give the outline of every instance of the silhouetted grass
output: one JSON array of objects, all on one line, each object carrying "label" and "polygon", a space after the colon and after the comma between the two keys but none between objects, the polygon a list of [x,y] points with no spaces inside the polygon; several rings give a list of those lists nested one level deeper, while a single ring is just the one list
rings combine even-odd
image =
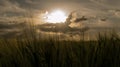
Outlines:
[{"label": "silhouetted grass", "polygon": [[[103,37],[103,35],[99,34],[97,38],[99,40],[95,41],[83,41],[85,40],[79,41],[60,40],[59,37],[54,39],[55,38],[50,38],[43,40],[45,39],[36,38],[33,36],[33,38],[27,38],[21,39],[17,38],[9,39],[0,39],[0,67],[120,67],[120,39],[118,35],[112,34],[108,36],[105,33]],[[33,34],[31,32],[31,37]]]}]

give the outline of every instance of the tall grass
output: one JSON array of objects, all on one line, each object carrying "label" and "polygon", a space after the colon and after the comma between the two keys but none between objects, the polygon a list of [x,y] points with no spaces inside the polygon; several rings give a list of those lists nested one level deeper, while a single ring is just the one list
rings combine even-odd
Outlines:
[{"label": "tall grass", "polygon": [[45,39],[35,38],[31,32],[31,36],[33,36],[33,38],[29,38],[29,37],[22,39],[18,38],[8,39],[0,39],[0,67],[120,67],[120,37],[114,34],[112,34],[108,36],[105,33],[104,36],[100,34],[98,36],[97,41],[74,41],[60,40],[56,38],[51,38]]}]

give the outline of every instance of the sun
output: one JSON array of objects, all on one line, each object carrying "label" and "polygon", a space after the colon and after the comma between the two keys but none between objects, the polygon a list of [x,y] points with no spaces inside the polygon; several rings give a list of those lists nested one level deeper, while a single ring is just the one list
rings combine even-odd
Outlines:
[{"label": "sun", "polygon": [[64,23],[65,22],[67,17],[65,13],[66,12],[64,12],[60,10],[55,10],[57,11],[53,11],[52,13],[46,15],[47,19],[46,17],[46,22],[51,23]]}]

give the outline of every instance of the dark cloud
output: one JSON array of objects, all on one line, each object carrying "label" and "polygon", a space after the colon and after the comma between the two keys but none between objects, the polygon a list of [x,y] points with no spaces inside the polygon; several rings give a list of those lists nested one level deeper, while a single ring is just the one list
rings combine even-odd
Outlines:
[{"label": "dark cloud", "polygon": [[90,29],[86,27],[82,28],[76,27],[78,28],[73,28],[63,23],[59,23],[61,24],[48,24],[40,25],[39,24],[38,29],[40,29],[41,31],[48,32],[60,33],[58,32],[63,33],[71,33],[76,32],[79,33],[77,32],[81,33],[83,31],[85,32]]},{"label": "dark cloud", "polygon": [[0,0],[3,2],[1,3],[0,4],[0,9],[3,9],[1,10],[0,11],[1,12],[24,12],[25,10],[20,7],[18,2],[17,4],[16,2],[14,3],[10,2],[12,1],[6,0]]}]

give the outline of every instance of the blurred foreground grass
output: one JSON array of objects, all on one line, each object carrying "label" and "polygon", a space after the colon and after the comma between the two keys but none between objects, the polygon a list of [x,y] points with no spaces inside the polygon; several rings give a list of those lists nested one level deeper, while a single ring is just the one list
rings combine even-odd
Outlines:
[{"label": "blurred foreground grass", "polygon": [[50,38],[45,40],[33,38],[32,39],[28,38],[22,39],[17,38],[11,39],[0,39],[0,67],[120,67],[120,37],[117,36],[117,35],[103,36],[100,33],[97,40],[98,41],[83,41],[85,40],[75,41],[59,40],[59,38],[54,39]]}]

